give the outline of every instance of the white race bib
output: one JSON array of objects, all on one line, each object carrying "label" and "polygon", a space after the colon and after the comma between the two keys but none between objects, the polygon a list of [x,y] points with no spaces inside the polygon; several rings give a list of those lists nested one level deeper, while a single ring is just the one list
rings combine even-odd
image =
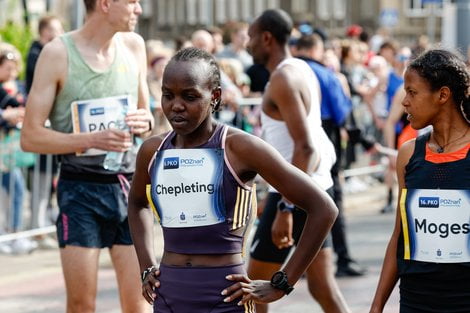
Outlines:
[{"label": "white race bib", "polygon": [[470,190],[416,189],[403,189],[400,201],[400,207],[405,250],[404,259],[428,262],[443,263],[455,263],[470,262]]},{"label": "white race bib", "polygon": [[170,149],[161,151],[157,154],[155,166],[156,166],[155,177],[152,178],[151,194],[155,201],[156,209],[160,218],[161,225],[165,227],[193,227],[217,224],[225,221],[225,211],[222,187],[223,178],[224,154],[223,149]]},{"label": "white race bib", "polygon": [[[111,97],[78,101],[72,102],[71,107],[73,126],[74,133],[89,133],[114,128],[122,129],[123,127],[125,112],[131,109],[130,106],[130,96],[118,96],[116,97]],[[83,153],[77,153],[77,155],[98,155],[105,154],[107,151],[92,148]]]}]

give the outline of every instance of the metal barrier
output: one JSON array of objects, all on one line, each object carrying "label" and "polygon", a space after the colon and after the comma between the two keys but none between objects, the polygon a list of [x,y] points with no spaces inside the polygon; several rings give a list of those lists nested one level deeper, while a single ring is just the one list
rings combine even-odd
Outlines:
[{"label": "metal barrier", "polygon": [[[14,153],[10,155],[8,167],[3,164],[0,170],[0,243],[17,239],[30,237],[38,235],[51,233],[55,231],[55,227],[52,222],[52,218],[47,217],[51,197],[52,183],[55,173],[53,173],[53,155],[35,155],[35,159],[34,166],[29,168],[20,168],[15,165]],[[19,191],[24,195],[19,205],[14,201],[18,201],[17,196],[18,188],[23,188]],[[5,176],[9,176],[8,182],[4,182]],[[6,151],[2,151],[2,156],[5,156]],[[19,178],[23,182],[18,182]],[[30,189],[26,188],[29,184]]]},{"label": "metal barrier", "polygon": [[346,177],[344,178],[356,176],[367,175],[384,172],[387,168],[387,166],[383,164],[379,164],[375,165],[362,167],[343,170],[342,175],[340,176]]},{"label": "metal barrier", "polygon": [[[41,156],[36,154],[36,161],[32,169],[21,168],[24,179],[29,181],[30,191],[26,187],[24,191],[26,196],[22,203],[21,218],[29,215],[28,226],[11,233],[5,233],[7,229],[11,227],[15,213],[14,210],[15,188],[15,176],[11,174],[8,183],[8,191],[7,193],[3,179],[6,172],[0,167],[0,243],[17,239],[31,237],[55,232],[55,226],[45,224],[48,207],[51,196],[52,183],[54,176],[53,156],[49,155]],[[366,175],[383,172],[386,170],[387,166],[383,164],[350,169],[342,171],[342,177],[348,177]],[[261,104],[262,98],[243,98],[238,103],[240,107],[249,106],[256,106]],[[396,155],[396,150],[385,148],[380,146],[376,148],[378,152],[387,155]],[[9,157],[9,168],[14,169],[14,157]],[[29,202],[24,200],[29,198]]]},{"label": "metal barrier", "polygon": [[0,236],[0,243],[5,242],[11,241],[17,239],[33,237],[38,235],[42,235],[51,233],[55,233],[56,229],[56,225],[51,225],[51,226],[39,228],[23,231],[12,233],[1,235]]}]

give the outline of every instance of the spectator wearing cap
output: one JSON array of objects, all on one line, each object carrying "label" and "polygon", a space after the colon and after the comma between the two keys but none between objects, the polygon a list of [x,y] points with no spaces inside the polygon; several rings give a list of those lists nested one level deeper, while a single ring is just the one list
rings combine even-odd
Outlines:
[{"label": "spectator wearing cap", "polygon": [[356,24],[354,24],[347,27],[346,31],[346,35],[348,38],[355,39],[359,40],[359,38],[362,32],[363,32],[363,28],[360,26]]}]

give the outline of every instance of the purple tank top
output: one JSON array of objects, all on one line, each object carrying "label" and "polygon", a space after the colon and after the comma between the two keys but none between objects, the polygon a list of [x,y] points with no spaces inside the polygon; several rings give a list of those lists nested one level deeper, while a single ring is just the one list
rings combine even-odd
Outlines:
[{"label": "purple tank top", "polygon": [[192,149],[181,149],[175,148],[172,142],[176,134],[171,131],[166,137],[150,162],[149,171],[151,182],[147,187],[147,194],[149,202],[163,229],[164,247],[165,251],[186,254],[219,254],[240,253],[243,249],[245,231],[250,222],[253,211],[256,206],[256,201],[254,188],[243,184],[232,169],[224,152],[225,140],[228,129],[227,125],[217,124],[215,131],[209,140],[204,144]]}]

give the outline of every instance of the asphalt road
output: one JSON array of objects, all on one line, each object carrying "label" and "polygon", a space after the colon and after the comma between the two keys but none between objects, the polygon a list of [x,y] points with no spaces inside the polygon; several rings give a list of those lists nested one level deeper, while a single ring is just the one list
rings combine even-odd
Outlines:
[{"label": "asphalt road", "polygon": [[[386,246],[393,227],[394,219],[393,213],[384,215],[378,212],[384,203],[386,192],[385,188],[379,184],[361,193],[346,195],[345,202],[349,242],[352,256],[362,265],[367,267],[368,271],[365,276],[357,278],[338,278],[339,285],[353,313],[367,312],[375,290]],[[19,313],[58,313],[65,312],[65,293],[60,265],[58,249],[50,250],[36,250],[32,254],[16,256],[8,255],[0,255],[0,312]],[[107,251],[103,250],[100,260],[99,287],[96,313],[115,313],[120,312],[114,274]],[[310,313],[323,312],[308,293],[305,281],[301,280],[292,294],[271,305],[270,312],[277,313]],[[391,297],[384,313],[398,312],[398,294],[396,288]],[[158,229],[156,234],[160,236]]]}]

